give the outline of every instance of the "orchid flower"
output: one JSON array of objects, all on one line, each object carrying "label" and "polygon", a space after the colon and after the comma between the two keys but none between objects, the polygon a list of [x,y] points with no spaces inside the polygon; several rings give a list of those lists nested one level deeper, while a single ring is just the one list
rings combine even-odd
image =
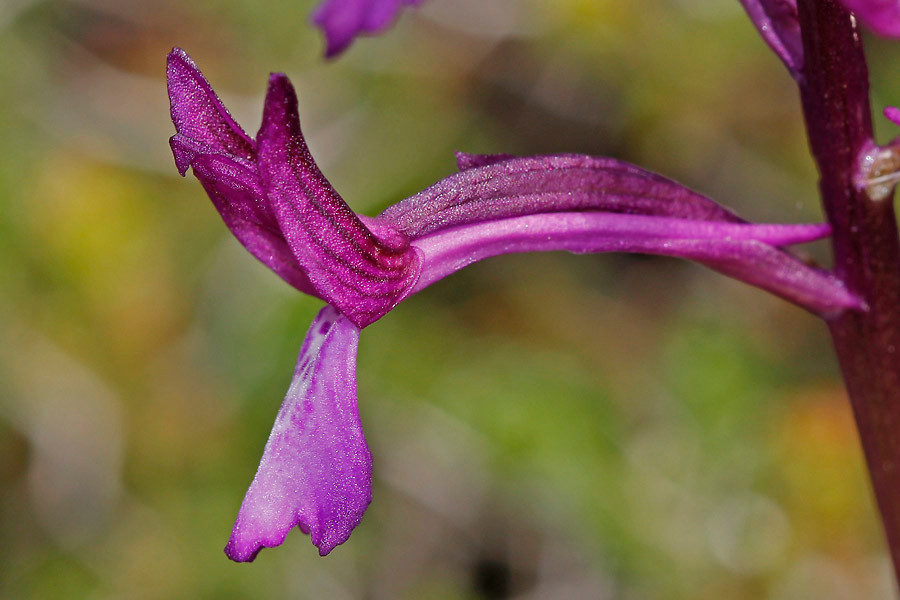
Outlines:
[{"label": "orchid flower", "polygon": [[[781,60],[795,79],[800,79],[803,65],[803,48],[796,0],[740,0],[750,18],[759,31],[764,40]],[[858,18],[869,28],[878,34],[887,37],[900,37],[900,0],[838,0],[841,4]]]},{"label": "orchid flower", "polygon": [[779,247],[828,236],[828,225],[751,225],[713,201],[672,181],[622,161],[578,155],[525,156],[457,154],[459,171],[371,218],[354,213],[318,169],[301,132],[296,94],[287,77],[276,73],[270,77],[261,126],[254,140],[235,122],[187,54],[176,48],[168,57],[167,75],[172,117],[177,132],[170,140],[177,168],[183,176],[190,166],[234,236],[258,259],[294,287],[327,303],[312,323],[302,347],[293,376],[255,476],[241,506],[225,553],[235,561],[252,561],[262,547],[278,546],[295,525],[308,534],[323,556],[347,539],[371,500],[371,463],[357,410],[355,366],[359,332],[412,295],[470,263],[499,254],[563,249],[575,253],[624,251],[684,257],[774,293],[820,315],[833,316],[862,304],[830,274],[802,263]]},{"label": "orchid flower", "polygon": [[395,20],[400,11],[405,7],[420,4],[422,0],[324,0],[316,9],[312,16],[313,23],[322,30],[326,38],[326,56],[333,57],[345,50],[357,36],[378,33],[389,27]]}]

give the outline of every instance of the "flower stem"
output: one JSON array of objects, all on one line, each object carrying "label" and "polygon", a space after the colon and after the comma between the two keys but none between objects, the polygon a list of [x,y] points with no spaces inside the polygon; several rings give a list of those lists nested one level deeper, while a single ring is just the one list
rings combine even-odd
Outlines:
[{"label": "flower stem", "polygon": [[820,172],[820,193],[833,233],[835,273],[869,305],[867,312],[849,311],[828,323],[852,405],[896,573],[900,576],[900,243],[891,199],[874,200],[854,184],[860,150],[872,139],[868,73],[860,35],[851,16],[836,0],[797,0],[804,48],[804,68],[799,87],[811,150]]}]

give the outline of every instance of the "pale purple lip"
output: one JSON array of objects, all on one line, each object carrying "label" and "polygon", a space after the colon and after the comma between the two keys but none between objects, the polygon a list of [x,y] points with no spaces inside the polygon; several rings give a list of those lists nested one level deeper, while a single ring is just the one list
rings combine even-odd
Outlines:
[{"label": "pale purple lip", "polygon": [[358,216],[341,198],[315,164],[302,135],[295,92],[285,75],[271,75],[261,128],[253,140],[236,124],[188,55],[177,48],[169,56],[167,70],[172,117],[178,132],[170,139],[177,168],[183,175],[190,167],[235,237],[257,258],[295,288],[327,302],[314,321],[303,344],[293,378],[254,479],[240,509],[226,552],[235,561],[251,561],[261,548],[279,545],[294,525],[309,534],[323,556],[348,538],[371,500],[371,458],[361,428],[356,403],[355,363],[359,331],[388,313],[394,306],[432,283],[475,261],[504,253],[558,250],[580,253],[621,251],[658,254],[691,259],[712,269],[776,294],[827,318],[862,305],[833,275],[802,263],[780,247],[827,237],[830,226],[749,224],[715,202],[671,180],[622,161],[579,155],[516,157],[504,155],[458,155],[459,171],[373,217]]}]

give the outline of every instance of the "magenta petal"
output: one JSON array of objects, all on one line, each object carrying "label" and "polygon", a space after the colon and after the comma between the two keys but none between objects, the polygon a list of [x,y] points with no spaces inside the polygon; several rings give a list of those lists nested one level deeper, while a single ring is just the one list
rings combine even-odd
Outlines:
[{"label": "magenta petal", "polygon": [[803,63],[803,50],[796,4],[796,0],[740,0],[746,11],[764,40],[781,60],[795,78],[799,78]]},{"label": "magenta petal", "polygon": [[829,234],[829,227],[820,225],[755,225],[597,212],[564,212],[522,216],[468,225],[444,230],[416,239],[412,245],[424,255],[422,273],[411,293],[415,293],[451,273],[484,258],[508,253],[555,250],[564,250],[576,253],[617,252],[632,252],[664,255],[691,259],[722,273],[767,290],[825,317],[831,317],[848,308],[862,308],[862,303],[833,276],[805,264],[775,246],[819,239]]},{"label": "magenta petal", "polygon": [[[193,172],[204,188],[229,229],[251,254],[281,277],[288,283],[302,292],[319,297],[306,274],[298,265],[273,216],[266,205],[258,175],[249,169],[227,157],[216,155],[203,154],[193,158]],[[177,142],[173,137],[173,149]]]},{"label": "magenta petal", "polygon": [[417,254],[410,250],[408,239],[388,222],[379,222],[377,235],[351,210],[318,169],[307,147],[300,128],[295,91],[284,75],[276,74],[271,77],[261,128],[257,137],[260,173],[265,191],[279,225],[298,263],[307,274],[319,295],[360,327],[370,324],[392,309],[418,276],[419,261]]},{"label": "magenta petal", "polygon": [[253,141],[233,119],[193,61],[181,48],[174,48],[168,56],[167,67],[167,80],[171,117],[179,134],[207,147],[207,151],[216,152],[246,159],[253,159],[255,152],[255,146]]},{"label": "magenta petal", "polygon": [[371,501],[371,456],[366,443],[358,414],[356,391],[356,357],[360,330],[330,306],[325,306],[313,321],[300,352],[293,379],[269,437],[257,472],[243,501],[225,551],[232,560],[243,562],[252,561],[262,548],[280,545],[295,525],[308,534],[323,556],[347,540]]},{"label": "magenta petal", "polygon": [[463,170],[440,181],[419,193],[386,209],[379,217],[394,225],[407,236],[414,238],[446,228],[467,224],[530,214],[570,211],[597,211],[675,217],[690,219],[741,222],[737,216],[711,200],[671,180],[622,161],[581,155],[557,155],[509,158],[504,155],[474,155],[458,154],[457,158]]},{"label": "magenta petal", "polygon": [[375,34],[390,26],[404,7],[420,4],[422,0],[325,0],[315,10],[312,20],[323,32],[326,38],[326,56],[331,57],[337,55],[348,47],[357,36],[364,34]]},{"label": "magenta petal", "polygon": [[878,34],[887,37],[900,37],[900,1],[896,0],[841,0],[845,7],[855,14],[864,24]]},{"label": "magenta petal", "polygon": [[183,176],[190,166],[228,227],[238,240],[259,260],[274,271],[288,283],[304,293],[316,295],[315,289],[294,258],[264,195],[257,170],[255,144],[233,120],[197,67],[184,51],[176,48],[168,56],[167,74],[172,116],[177,132],[170,141],[177,168]]},{"label": "magenta petal", "polygon": [[896,125],[900,126],[900,108],[892,106],[887,106],[883,112],[884,116]]}]

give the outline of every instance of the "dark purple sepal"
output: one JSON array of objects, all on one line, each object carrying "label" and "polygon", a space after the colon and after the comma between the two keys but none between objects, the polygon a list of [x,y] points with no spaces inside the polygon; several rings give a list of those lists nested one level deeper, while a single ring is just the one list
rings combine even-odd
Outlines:
[{"label": "dark purple sepal", "polygon": [[404,7],[418,5],[423,0],[324,0],[313,13],[312,20],[324,33],[326,40],[326,57],[333,57],[345,50],[359,35],[379,33],[390,26]]},{"label": "dark purple sepal", "polygon": [[797,9],[796,0],[740,0],[750,18],[758,30],[763,39],[783,62],[795,80],[801,78],[803,63],[803,50]]},{"label": "dark purple sepal", "polygon": [[256,474],[243,501],[225,551],[228,557],[239,562],[251,562],[262,548],[280,545],[295,525],[308,534],[322,557],[347,540],[371,501],[372,462],[358,415],[356,389],[356,358],[360,330],[332,307],[326,305],[313,321],[299,355],[292,382],[275,421]]},{"label": "dark purple sepal", "polygon": [[379,236],[369,229],[336,192],[315,164],[301,132],[295,92],[286,76],[274,73],[270,79],[261,128],[257,137],[260,174],[266,194],[279,225],[299,265],[306,273],[319,295],[360,327],[370,324],[392,309],[417,277],[419,264],[418,254],[411,250],[407,237],[386,221],[379,223]]},{"label": "dark purple sepal", "polygon": [[304,293],[320,297],[304,271],[298,264],[266,202],[258,175],[243,165],[223,156],[204,154],[195,157],[191,163],[194,174],[201,183],[229,230],[251,254],[295,288]]},{"label": "dark purple sepal", "polygon": [[[198,148],[204,148],[206,152],[215,152],[250,160],[255,157],[255,143],[234,120],[190,57],[181,48],[174,48],[167,57],[167,80],[171,117],[178,133],[196,143]],[[179,170],[184,172],[180,163]]]},{"label": "dark purple sepal", "polygon": [[582,155],[557,155],[510,158],[506,155],[456,155],[465,169],[386,209],[380,216],[412,239],[449,227],[530,214],[570,211],[594,211],[674,217],[689,219],[742,222],[740,218],[724,207],[676,182],[623,161]]}]

